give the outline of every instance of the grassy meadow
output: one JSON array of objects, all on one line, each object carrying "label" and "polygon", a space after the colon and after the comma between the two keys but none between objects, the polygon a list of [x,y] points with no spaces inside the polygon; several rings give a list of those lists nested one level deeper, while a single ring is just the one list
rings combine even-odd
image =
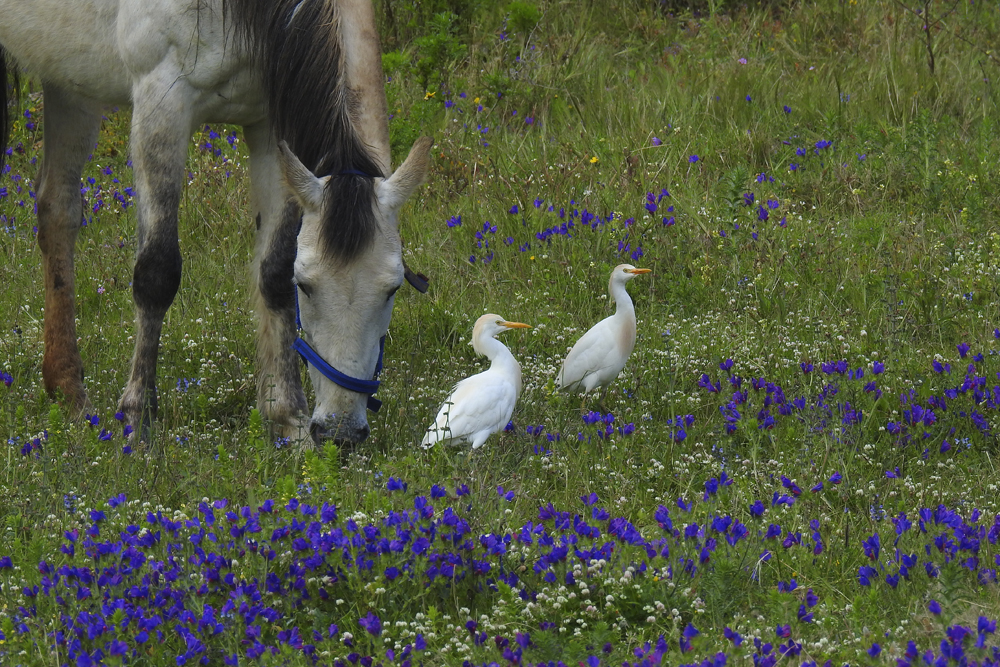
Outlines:
[{"label": "grassy meadow", "polygon": [[[395,164],[422,133],[435,137],[431,176],[402,214],[406,262],[432,281],[426,296],[404,286],[396,298],[371,438],[353,449],[304,451],[272,442],[255,408],[254,326],[247,285],[253,236],[244,145],[238,128],[207,126],[192,138],[188,183],[181,205],[182,286],[164,328],[159,366],[160,418],[150,444],[130,443],[115,415],[131,355],[135,215],[128,157],[128,110],[111,109],[81,186],[87,213],[77,247],[78,327],[94,416],[71,423],[41,387],[43,284],[32,209],[45,112],[37,82],[26,80],[0,187],[0,372],[0,429],[8,440],[0,488],[0,662],[6,665],[703,665],[985,665],[999,662],[1000,569],[1000,225],[1000,10],[995,3],[835,1],[711,5],[697,12],[640,1],[379,2]],[[475,452],[416,445],[454,382],[486,367],[468,345],[473,321],[486,311],[534,325],[502,338],[522,364],[525,387],[509,427]],[[623,261],[653,270],[629,284],[639,321],[636,350],[603,404],[554,393],[553,379],[572,342],[614,309],[606,294],[609,270]]]}]

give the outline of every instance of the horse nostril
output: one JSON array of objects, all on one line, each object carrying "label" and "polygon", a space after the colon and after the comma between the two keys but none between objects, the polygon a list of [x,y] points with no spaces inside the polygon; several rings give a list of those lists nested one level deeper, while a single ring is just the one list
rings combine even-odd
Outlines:
[{"label": "horse nostril", "polygon": [[332,439],[339,444],[357,444],[367,439],[370,434],[370,426],[366,423],[358,424],[349,420],[336,421],[329,419],[327,420],[311,420],[309,428],[310,434],[316,445],[322,445],[324,441]]},{"label": "horse nostril", "polygon": [[319,423],[314,421],[310,423],[310,433],[314,441],[319,446],[326,437],[326,429]]},{"label": "horse nostril", "polygon": [[331,431],[326,435],[334,437],[334,442],[340,446],[346,446],[351,447],[360,443],[367,439],[370,433],[370,428],[367,424],[359,426],[351,426],[341,425],[335,430]]}]

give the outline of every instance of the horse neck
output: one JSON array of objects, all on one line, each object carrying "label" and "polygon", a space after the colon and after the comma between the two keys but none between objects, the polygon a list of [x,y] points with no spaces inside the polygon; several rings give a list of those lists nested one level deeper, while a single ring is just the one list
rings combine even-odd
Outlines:
[{"label": "horse neck", "polygon": [[344,55],[346,83],[351,95],[352,111],[352,123],[360,138],[369,148],[371,154],[383,173],[387,175],[391,173],[387,102],[385,94],[385,81],[381,63],[381,52],[375,20],[373,4],[370,0],[337,0],[340,20],[340,38]]}]

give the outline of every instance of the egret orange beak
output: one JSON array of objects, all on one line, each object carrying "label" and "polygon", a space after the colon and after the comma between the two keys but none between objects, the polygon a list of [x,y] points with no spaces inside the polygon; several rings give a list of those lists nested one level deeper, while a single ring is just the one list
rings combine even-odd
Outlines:
[{"label": "egret orange beak", "polygon": [[509,328],[532,328],[531,325],[526,324],[518,322],[503,321],[502,326]]},{"label": "egret orange beak", "polygon": [[647,268],[637,268],[633,269],[626,269],[625,271],[636,275],[641,274],[651,273],[652,270]]}]

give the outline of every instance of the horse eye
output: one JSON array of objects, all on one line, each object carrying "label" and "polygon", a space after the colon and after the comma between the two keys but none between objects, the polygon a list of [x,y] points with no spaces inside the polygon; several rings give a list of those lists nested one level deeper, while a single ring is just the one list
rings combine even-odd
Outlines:
[{"label": "horse eye", "polygon": [[311,298],[311,288],[307,284],[300,282],[296,281],[297,286],[303,293],[307,298]]}]

